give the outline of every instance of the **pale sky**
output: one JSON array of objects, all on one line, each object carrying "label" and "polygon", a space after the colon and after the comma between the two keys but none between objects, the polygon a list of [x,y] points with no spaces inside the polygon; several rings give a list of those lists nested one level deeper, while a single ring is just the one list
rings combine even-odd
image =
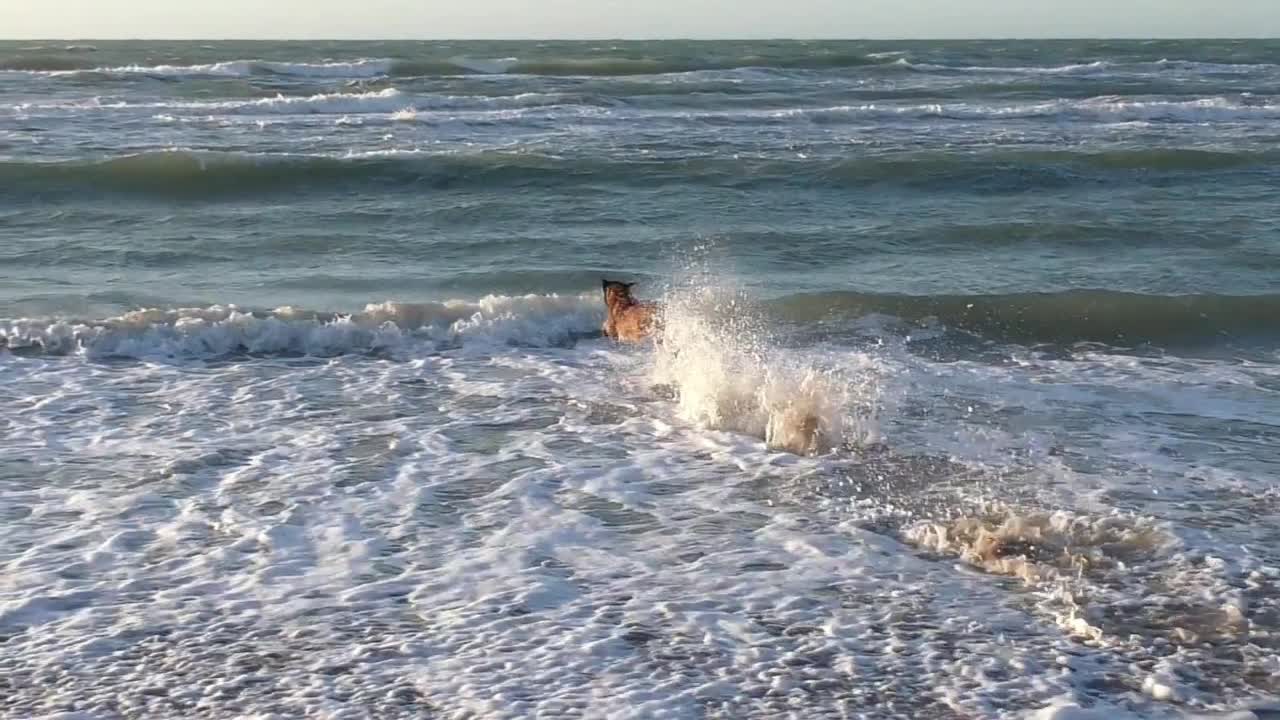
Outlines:
[{"label": "pale sky", "polygon": [[837,37],[841,38],[1064,37],[1280,37],[1280,0],[0,0],[0,38],[490,38]]}]

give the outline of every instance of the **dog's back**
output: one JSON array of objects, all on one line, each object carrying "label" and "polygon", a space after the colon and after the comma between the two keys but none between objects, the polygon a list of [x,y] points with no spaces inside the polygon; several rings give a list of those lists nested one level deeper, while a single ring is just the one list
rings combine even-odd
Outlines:
[{"label": "dog's back", "polygon": [[602,329],[605,336],[618,340],[630,342],[637,342],[645,339],[651,335],[656,327],[657,315],[657,305],[635,301],[630,289],[635,283],[625,283],[603,279],[602,284],[606,309],[606,318]]}]

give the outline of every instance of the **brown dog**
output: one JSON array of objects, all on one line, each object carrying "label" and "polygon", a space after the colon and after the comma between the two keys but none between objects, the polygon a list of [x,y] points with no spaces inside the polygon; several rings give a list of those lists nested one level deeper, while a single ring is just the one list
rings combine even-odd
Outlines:
[{"label": "brown dog", "polygon": [[643,303],[635,300],[631,293],[631,287],[636,283],[625,283],[602,279],[602,286],[607,314],[603,327],[604,335],[613,339],[629,342],[639,342],[649,337],[655,329],[657,321],[657,306],[652,303]]}]

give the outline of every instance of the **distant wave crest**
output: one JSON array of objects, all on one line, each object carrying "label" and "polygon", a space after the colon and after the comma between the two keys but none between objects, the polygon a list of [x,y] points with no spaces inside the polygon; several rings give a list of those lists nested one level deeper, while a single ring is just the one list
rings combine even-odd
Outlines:
[{"label": "distant wave crest", "polygon": [[390,60],[378,59],[364,59],[355,61],[310,63],[302,62],[279,62],[256,60],[233,60],[214,63],[183,65],[128,65],[108,67],[85,67],[82,61],[74,61],[73,67],[58,67],[47,61],[36,60],[32,61],[12,60],[6,69],[40,72],[56,77],[131,77],[142,76],[165,77],[250,77],[254,75],[278,75],[313,78],[370,78],[388,75],[394,63]]},{"label": "distant wave crest", "polygon": [[914,324],[935,323],[949,329],[970,332],[989,338],[1028,344],[1064,344],[1094,342],[1123,346],[1196,344],[1226,340],[1274,339],[1280,329],[1274,320],[1280,312],[1280,295],[1230,295],[1210,294],[1160,295],[1101,290],[1077,290],[1056,292],[979,295],[903,295],[845,292],[832,292],[796,295],[774,301],[771,309],[781,317],[803,324],[822,319],[865,317],[877,314]]},{"label": "distant wave crest", "polygon": [[798,53],[722,55],[652,56],[603,55],[528,57],[487,57],[465,56],[442,57],[362,58],[341,61],[291,62],[256,59],[235,59],[201,63],[90,65],[85,56],[41,52],[0,59],[0,70],[40,73],[56,77],[118,79],[145,77],[222,77],[285,76],[303,78],[366,79],[370,78],[510,74],[552,76],[623,77],[758,68],[768,70],[825,70],[860,69],[980,75],[1055,75],[1150,74],[1185,72],[1209,75],[1268,73],[1280,70],[1278,65],[1253,62],[1214,62],[1168,58],[1138,61],[1098,60],[1057,65],[975,65],[917,58],[907,51],[861,53],[824,51]]},{"label": "distant wave crest", "polygon": [[858,54],[817,53],[777,57],[749,55],[722,57],[692,57],[684,59],[609,56],[528,58],[506,57],[489,58],[460,56],[447,58],[363,59],[339,62],[283,62],[247,59],[230,60],[213,63],[147,65],[89,66],[80,58],[25,57],[13,58],[0,62],[0,69],[41,73],[56,77],[132,78],[137,77],[251,77],[257,75],[277,75],[317,78],[368,78],[392,76],[442,76],[488,74],[514,74],[556,76],[623,76],[667,74],[755,67],[785,69],[818,69],[856,67],[887,64],[892,59]]},{"label": "distant wave crest", "polygon": [[135,194],[159,199],[216,197],[252,193],[375,187],[387,191],[466,187],[571,186],[607,182],[642,188],[673,183],[763,187],[801,182],[813,186],[853,188],[887,184],[949,192],[1020,191],[1036,187],[1064,187],[1077,183],[1144,182],[1158,172],[1164,181],[1203,181],[1203,173],[1268,170],[1280,159],[1276,152],[1242,152],[1171,148],[1082,151],[926,152],[897,156],[862,156],[825,159],[752,158],[700,158],[669,161],[620,157],[569,157],[525,151],[434,152],[411,149],[367,152],[347,155],[256,154],[178,150],[148,152],[94,161],[38,162],[13,160],[0,162],[0,195],[95,192]]}]

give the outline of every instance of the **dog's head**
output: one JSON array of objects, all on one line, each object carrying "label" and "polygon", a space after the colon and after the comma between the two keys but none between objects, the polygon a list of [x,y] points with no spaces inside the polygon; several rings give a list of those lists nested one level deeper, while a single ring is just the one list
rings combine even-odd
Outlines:
[{"label": "dog's head", "polygon": [[635,283],[625,283],[606,279],[602,279],[602,287],[605,305],[611,307],[618,304],[628,304],[632,302],[631,289]]}]

